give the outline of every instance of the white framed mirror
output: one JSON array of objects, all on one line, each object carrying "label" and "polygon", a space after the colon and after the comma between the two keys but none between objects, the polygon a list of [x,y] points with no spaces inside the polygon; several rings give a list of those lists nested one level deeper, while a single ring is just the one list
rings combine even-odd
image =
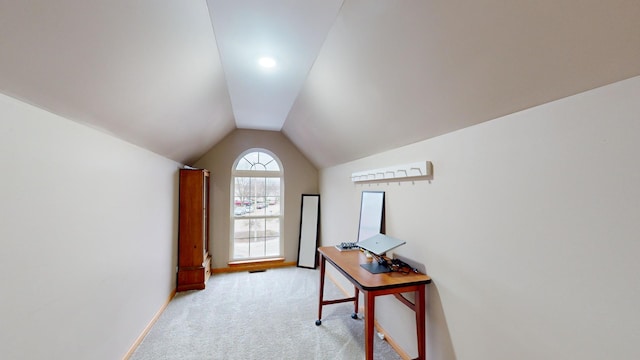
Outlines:
[{"label": "white framed mirror", "polygon": [[362,191],[361,200],[360,216],[358,234],[358,241],[364,240],[380,233],[385,234],[385,195],[384,191]]},{"label": "white framed mirror", "polygon": [[318,265],[318,258],[317,254],[318,242],[318,237],[320,222],[320,194],[302,194],[301,205],[301,212],[298,259],[296,266],[315,269]]}]

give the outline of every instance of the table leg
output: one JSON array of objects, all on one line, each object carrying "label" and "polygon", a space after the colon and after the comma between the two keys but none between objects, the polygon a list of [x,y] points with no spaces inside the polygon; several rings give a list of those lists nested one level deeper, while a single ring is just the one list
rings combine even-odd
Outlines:
[{"label": "table leg", "polygon": [[354,294],[355,298],[354,303],[354,313],[352,314],[352,318],[355,319],[359,318],[358,317],[357,314],[358,314],[359,296],[359,290],[358,288],[354,286]]},{"label": "table leg", "polygon": [[317,326],[321,325],[322,314],[323,302],[324,282],[325,280],[325,270],[326,260],[324,256],[320,255],[321,259],[320,264],[320,277],[319,296],[318,317],[316,321]]},{"label": "table leg", "polygon": [[372,291],[366,291],[364,296],[365,302],[365,348],[366,360],[373,360],[374,323],[375,305],[375,297]]},{"label": "table leg", "polygon": [[426,334],[425,324],[426,322],[425,299],[425,286],[421,285],[415,293],[415,300],[416,326],[418,350],[418,360],[426,360],[426,346],[425,342]]}]

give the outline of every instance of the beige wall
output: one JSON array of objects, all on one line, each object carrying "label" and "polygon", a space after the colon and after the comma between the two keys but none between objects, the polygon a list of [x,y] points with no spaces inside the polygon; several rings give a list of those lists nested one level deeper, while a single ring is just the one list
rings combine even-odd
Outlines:
[{"label": "beige wall", "polygon": [[253,148],[262,148],[273,152],[280,160],[284,169],[284,217],[283,232],[281,240],[284,241],[284,254],[286,261],[297,261],[300,219],[301,193],[318,193],[318,171],[281,132],[238,129],[233,132],[216,145],[193,165],[211,171],[211,195],[210,250],[212,254],[213,268],[226,268],[229,261],[231,209],[231,197],[230,180],[232,167],[238,156],[246,150]]},{"label": "beige wall", "polygon": [[[395,252],[424,264],[433,281],[428,290],[428,319],[427,340],[428,358],[441,360],[572,359],[590,360],[638,358],[640,286],[637,276],[640,271],[640,169],[638,165],[640,124],[640,76],[631,79],[428,140],[356,161],[321,170],[321,191],[323,196],[322,238],[324,246],[356,237],[360,191],[369,189],[386,191],[386,234],[408,241]],[[348,179],[353,172],[430,159],[434,165],[434,180],[370,185],[355,185]],[[417,356],[412,313],[393,298],[381,298],[376,309],[377,320],[410,355]]]},{"label": "beige wall", "polygon": [[4,359],[121,359],[175,289],[177,253],[177,163],[113,137],[0,94],[0,284],[0,356]]}]

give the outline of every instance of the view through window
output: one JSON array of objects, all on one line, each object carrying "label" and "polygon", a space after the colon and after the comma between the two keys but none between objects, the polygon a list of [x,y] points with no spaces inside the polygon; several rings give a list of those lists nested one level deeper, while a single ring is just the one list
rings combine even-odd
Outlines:
[{"label": "view through window", "polygon": [[278,160],[274,154],[269,153],[265,150],[253,150],[242,155],[238,158],[234,167],[232,183],[233,203],[231,207],[232,211],[232,260],[243,260],[278,257],[282,254],[281,234],[282,214],[282,171]]}]

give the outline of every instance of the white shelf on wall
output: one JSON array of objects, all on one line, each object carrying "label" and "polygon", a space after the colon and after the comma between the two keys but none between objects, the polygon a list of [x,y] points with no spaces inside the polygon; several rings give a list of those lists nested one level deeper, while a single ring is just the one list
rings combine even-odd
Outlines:
[{"label": "white shelf on wall", "polygon": [[428,177],[432,175],[432,165],[430,161],[424,161],[407,164],[404,164],[369,170],[352,173],[351,178],[352,182],[361,182],[385,180],[400,180],[407,178]]}]

